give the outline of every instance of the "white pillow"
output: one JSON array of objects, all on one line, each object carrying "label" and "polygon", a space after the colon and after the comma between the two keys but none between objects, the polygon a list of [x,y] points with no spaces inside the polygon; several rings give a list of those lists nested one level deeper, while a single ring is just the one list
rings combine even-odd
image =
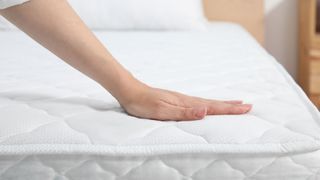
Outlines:
[{"label": "white pillow", "polygon": [[[206,23],[207,21],[204,15],[202,0],[68,0],[71,5],[88,26],[92,29],[107,30],[206,30]],[[0,19],[0,28],[5,29],[12,29],[12,25],[10,25],[2,19]]]},{"label": "white pillow", "polygon": [[69,2],[90,28],[95,29],[122,30],[206,30],[206,19],[204,15],[202,0],[80,0],[69,0]]}]

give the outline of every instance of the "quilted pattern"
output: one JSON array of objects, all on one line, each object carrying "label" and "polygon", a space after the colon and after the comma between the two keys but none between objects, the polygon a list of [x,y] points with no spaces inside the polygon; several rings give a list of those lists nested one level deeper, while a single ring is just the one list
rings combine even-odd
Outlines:
[{"label": "quilted pattern", "polygon": [[[39,176],[32,179],[80,179],[90,173],[90,179],[138,179],[143,174],[162,179],[222,179],[265,179],[269,172],[268,177],[285,176],[285,173],[311,179],[319,178],[319,164],[309,157],[309,161],[295,161],[292,157],[300,157],[292,153],[305,154],[320,149],[320,141],[319,114],[304,95],[283,70],[247,33],[237,26],[224,24],[216,24],[211,31],[206,33],[186,32],[98,32],[98,36],[109,48],[121,63],[140,79],[153,86],[170,89],[197,96],[218,99],[242,99],[255,105],[249,114],[238,116],[210,116],[201,121],[189,122],[162,122],[135,118],[125,114],[113,97],[95,83],[62,62],[19,32],[0,32],[0,40],[7,43],[1,43],[0,67],[0,153],[3,155],[0,160],[2,180],[14,177],[14,172],[28,173],[26,167],[34,167],[29,169],[39,171]],[[252,160],[248,172],[240,166]],[[115,161],[116,165],[103,158],[121,158]],[[179,157],[188,154],[196,154],[193,159],[189,157]],[[242,155],[249,153],[255,154],[255,158]],[[226,156],[217,155],[217,153],[230,154]],[[269,155],[258,157],[257,153]],[[61,154],[52,157],[46,154]],[[283,166],[289,169],[278,170]],[[65,154],[83,154],[77,156]],[[18,53],[11,53],[14,48]],[[270,167],[268,163],[277,164]],[[231,154],[239,154],[235,158]],[[128,156],[137,158],[131,160]],[[201,161],[198,167],[196,161]],[[211,173],[218,171],[222,174]],[[199,154],[208,154],[206,157]]]},{"label": "quilted pattern", "polygon": [[30,180],[42,180],[46,179],[63,180],[103,180],[139,180],[144,179],[163,180],[167,179],[174,180],[219,180],[223,179],[230,180],[276,180],[280,179],[301,180],[316,180],[320,179],[320,151],[303,154],[293,154],[289,156],[273,155],[258,156],[246,155],[237,156],[231,155],[212,155],[207,154],[195,155],[172,155],[152,157],[113,157],[94,155],[41,155],[19,156],[6,156],[1,159],[0,167],[1,179]]}]

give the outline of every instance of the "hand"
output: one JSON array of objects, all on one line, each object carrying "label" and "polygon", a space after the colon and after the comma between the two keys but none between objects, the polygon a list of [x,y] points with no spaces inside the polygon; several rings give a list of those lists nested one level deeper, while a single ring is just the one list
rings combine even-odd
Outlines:
[{"label": "hand", "polygon": [[213,115],[236,114],[242,114],[246,113],[250,111],[253,105],[247,104],[242,104],[242,101],[223,101],[211,100],[194,97],[189,96],[175,92],[154,88],[148,87],[144,87],[140,92],[140,93],[134,96],[129,103],[123,104],[122,105],[126,112],[130,114],[141,118],[145,118],[159,120],[174,120],[178,121],[187,120],[198,120],[202,119],[207,115]]},{"label": "hand", "polygon": [[[32,0],[27,3],[2,10],[1,14],[10,21],[15,24],[27,34],[69,64],[99,83],[115,97],[129,114],[140,117],[161,120],[195,120],[204,118],[207,115],[232,114],[242,114],[247,112],[251,109],[251,105],[242,104],[242,101],[224,101],[208,100],[189,96],[169,91],[149,87],[138,81],[124,68],[119,64],[86,26],[72,9],[66,0],[49,1],[43,0]],[[126,91],[130,88],[130,92]],[[56,12],[59,8],[59,13]]]}]

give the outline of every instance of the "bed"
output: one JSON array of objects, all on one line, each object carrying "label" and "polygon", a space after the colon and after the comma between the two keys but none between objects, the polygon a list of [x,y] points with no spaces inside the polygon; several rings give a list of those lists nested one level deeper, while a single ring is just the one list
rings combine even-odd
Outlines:
[{"label": "bed", "polygon": [[300,88],[277,61],[264,50],[257,28],[250,29],[250,25],[245,29],[238,24],[223,22],[209,23],[207,32],[148,31],[95,31],[96,35],[109,49],[117,59],[139,79],[153,86],[178,91],[191,95],[223,100],[242,99],[254,105],[250,113],[238,116],[232,115],[209,116],[200,121],[178,122],[163,122],[136,118],[126,114],[114,98],[100,86],[63,62],[19,31],[0,31],[0,179],[42,180],[47,179],[65,180],[132,179],[174,180],[267,179],[298,179],[315,180],[320,179],[320,118],[319,113]]},{"label": "bed", "polygon": [[[125,114],[115,99],[95,83],[68,66],[20,32],[0,32],[0,40],[10,43],[4,45],[0,43],[0,115],[0,179],[181,179],[192,179],[196,180],[213,179],[320,179],[320,141],[319,114],[301,90],[277,62],[240,26],[228,23],[211,23],[209,32],[96,32],[97,36],[105,43],[121,63],[140,79],[154,86],[178,91],[192,95],[218,99],[242,99],[255,105],[249,114],[238,116],[210,116],[201,121],[187,122],[163,122],[139,119]],[[10,49],[20,49],[19,53],[12,53]]]}]

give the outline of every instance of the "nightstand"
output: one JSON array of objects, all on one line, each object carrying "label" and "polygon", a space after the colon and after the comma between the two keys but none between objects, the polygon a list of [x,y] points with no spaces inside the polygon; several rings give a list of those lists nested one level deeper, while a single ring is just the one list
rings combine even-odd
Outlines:
[{"label": "nightstand", "polygon": [[299,64],[298,81],[304,90],[317,107],[320,108],[320,0],[299,0],[299,26],[300,30],[299,39]]}]

